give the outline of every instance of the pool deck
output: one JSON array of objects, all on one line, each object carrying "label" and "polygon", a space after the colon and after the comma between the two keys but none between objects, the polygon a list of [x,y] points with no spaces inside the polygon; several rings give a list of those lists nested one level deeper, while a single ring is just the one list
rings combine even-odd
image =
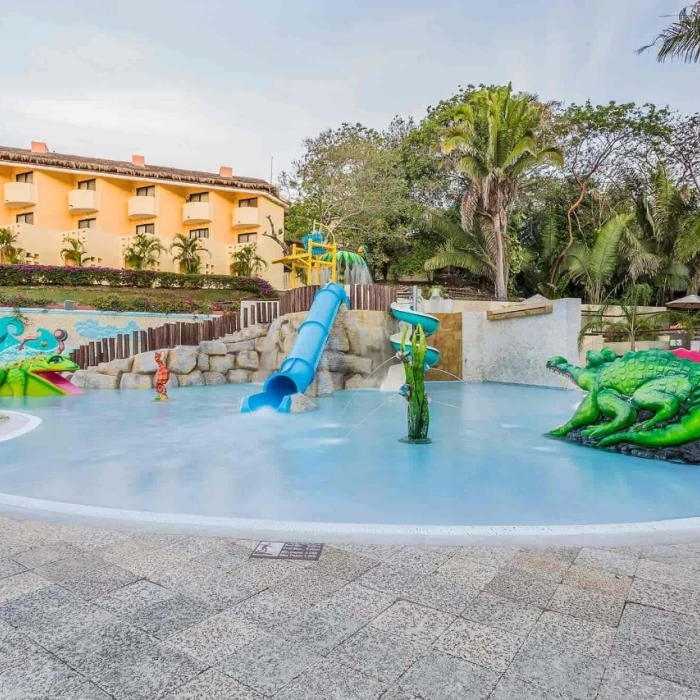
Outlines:
[{"label": "pool deck", "polygon": [[263,700],[508,700],[700,700],[700,543],[611,548],[578,547],[535,549],[342,544],[326,545],[318,563],[250,560],[251,540],[123,531],[0,517],[0,697],[4,700]]}]

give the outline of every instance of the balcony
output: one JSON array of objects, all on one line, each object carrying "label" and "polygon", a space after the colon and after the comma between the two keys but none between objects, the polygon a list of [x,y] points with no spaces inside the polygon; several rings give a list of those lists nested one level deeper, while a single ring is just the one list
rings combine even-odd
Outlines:
[{"label": "balcony", "polygon": [[76,189],[69,192],[68,205],[70,213],[92,213],[99,211],[99,202],[96,190],[80,189]]},{"label": "balcony", "polygon": [[156,198],[153,196],[131,196],[128,201],[128,215],[129,219],[142,219],[154,217],[156,216]]},{"label": "balcony", "polygon": [[31,183],[21,182],[10,182],[5,184],[4,189],[4,204],[8,207],[26,207],[36,205],[37,201],[37,197],[35,185]]},{"label": "balcony", "polygon": [[210,202],[187,202],[183,208],[183,223],[207,223],[212,221]]},{"label": "balcony", "polygon": [[232,225],[234,228],[243,227],[260,226],[259,215],[259,209],[256,207],[239,207],[233,210],[233,216]]}]

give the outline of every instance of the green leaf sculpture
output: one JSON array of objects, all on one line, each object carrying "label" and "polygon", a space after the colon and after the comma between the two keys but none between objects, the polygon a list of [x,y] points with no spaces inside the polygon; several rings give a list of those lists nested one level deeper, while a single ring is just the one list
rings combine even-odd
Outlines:
[{"label": "green leaf sculpture", "polygon": [[425,361],[427,349],[427,344],[423,328],[419,323],[412,334],[410,349],[406,350],[406,340],[408,332],[408,327],[404,328],[401,340],[401,349],[400,358],[403,362],[405,374],[405,383],[401,390],[408,403],[407,415],[408,421],[408,436],[401,441],[422,444],[429,443],[428,433],[430,420],[429,413],[429,400],[425,390],[424,375],[427,368]]}]

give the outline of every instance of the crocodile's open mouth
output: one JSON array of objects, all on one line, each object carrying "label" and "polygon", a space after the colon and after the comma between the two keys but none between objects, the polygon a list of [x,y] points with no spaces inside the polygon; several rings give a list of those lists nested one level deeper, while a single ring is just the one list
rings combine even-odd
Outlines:
[{"label": "crocodile's open mouth", "polygon": [[568,373],[561,370],[557,367],[553,365],[547,367],[551,372],[555,373],[567,379],[573,383],[575,382],[572,376]]},{"label": "crocodile's open mouth", "polygon": [[72,383],[62,376],[59,372],[50,370],[39,370],[30,370],[30,374],[37,379],[54,387],[64,394],[82,394],[83,390]]}]

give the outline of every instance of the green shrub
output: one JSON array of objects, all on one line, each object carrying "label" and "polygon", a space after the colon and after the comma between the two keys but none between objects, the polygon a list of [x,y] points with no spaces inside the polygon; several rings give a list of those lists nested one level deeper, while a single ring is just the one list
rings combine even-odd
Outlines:
[{"label": "green shrub", "polygon": [[214,310],[216,305],[205,301],[185,300],[159,300],[155,301],[147,297],[131,297],[127,299],[114,295],[105,295],[96,299],[93,304],[97,310],[119,312],[126,311],[171,314],[182,314],[209,313]]}]

